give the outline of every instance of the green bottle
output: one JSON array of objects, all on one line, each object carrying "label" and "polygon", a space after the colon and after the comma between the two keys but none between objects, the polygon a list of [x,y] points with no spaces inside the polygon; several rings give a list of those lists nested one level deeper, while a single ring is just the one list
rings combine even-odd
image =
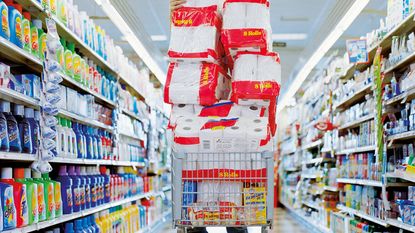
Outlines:
[{"label": "green bottle", "polygon": [[46,216],[46,220],[50,220],[55,218],[55,209],[54,190],[54,186],[52,182],[43,179],[40,173],[33,171],[32,170],[32,175],[35,181],[37,181],[43,184],[44,186],[44,194],[45,204]]},{"label": "green bottle", "polygon": [[82,79],[81,75],[82,75],[81,71],[82,71],[81,61],[81,57],[75,52],[73,52],[73,68],[74,78],[77,82],[82,83]]},{"label": "green bottle", "polygon": [[[17,183],[18,182],[26,185],[26,191],[28,206],[28,213],[29,219],[28,224],[31,225],[37,223],[38,223],[39,219],[38,200],[38,189],[37,184],[30,180],[31,179],[26,179],[27,176],[26,171],[24,168],[15,168],[14,171],[14,177]],[[30,170],[29,168],[29,172],[28,176],[30,177]]]},{"label": "green bottle", "polygon": [[46,48],[47,35],[48,34],[44,33],[42,26],[42,21],[38,20],[34,20],[33,22],[37,29],[38,33],[38,37],[39,53],[39,58],[43,60],[44,60],[45,56],[45,54],[47,47]]},{"label": "green bottle", "polygon": [[52,183],[54,188],[54,192],[55,210],[55,216],[56,218],[62,216],[63,211],[62,207],[61,188],[61,183],[50,179],[48,172],[44,174],[42,174],[42,178],[46,181],[48,181]]},{"label": "green bottle", "polygon": [[44,183],[39,181],[32,178],[29,177],[31,177],[30,172],[31,172],[30,168],[26,168],[25,171],[25,176],[28,181],[31,181],[37,185],[37,189],[38,189],[37,193],[38,197],[38,214],[39,222],[45,221],[46,219],[46,210],[45,206],[46,206],[45,200],[45,196]]},{"label": "green bottle", "polygon": [[32,45],[31,46],[31,50],[32,54],[38,58],[40,58],[39,47],[39,28],[42,28],[42,21],[37,19],[33,19],[32,21],[31,30],[31,41]]},{"label": "green bottle", "polygon": [[32,45],[31,40],[31,16],[29,12],[23,12],[22,28],[23,42],[23,49],[28,52],[31,53],[31,49]]},{"label": "green bottle", "polygon": [[57,4],[56,2],[57,8],[57,16],[59,21],[67,27],[67,12],[66,14],[67,1],[65,0],[57,0]]},{"label": "green bottle", "polygon": [[57,50],[57,56],[56,58],[63,70],[65,67],[64,53],[66,45],[66,41],[62,38],[60,40],[61,45]]},{"label": "green bottle", "polygon": [[73,78],[73,60],[74,44],[72,43],[67,43],[65,49],[64,55],[65,65],[65,71],[66,75]]}]

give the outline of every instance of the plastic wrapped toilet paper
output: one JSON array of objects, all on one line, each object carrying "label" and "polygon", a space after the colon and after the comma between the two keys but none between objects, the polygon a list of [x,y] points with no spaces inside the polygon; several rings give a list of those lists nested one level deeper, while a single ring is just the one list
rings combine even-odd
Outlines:
[{"label": "plastic wrapped toilet paper", "polygon": [[269,2],[261,0],[233,0],[229,1],[226,1],[224,5],[223,16],[223,28],[221,34],[221,39],[227,53],[234,56],[238,50],[257,52],[270,50],[272,32],[270,23]]},{"label": "plastic wrapped toilet paper", "polygon": [[221,10],[222,12],[223,5],[225,0],[187,0],[185,4],[183,5],[186,7],[203,7],[216,6],[220,12]]},{"label": "plastic wrapped toilet paper", "polygon": [[237,54],[233,71],[232,90],[232,100],[239,103],[238,99],[267,99],[271,100],[276,98],[279,94],[281,75],[281,69],[279,55],[276,53],[255,53],[243,52]]},{"label": "plastic wrapped toilet paper", "polygon": [[[174,141],[173,148],[175,152],[198,152],[199,145],[200,141],[199,134],[200,125],[198,121],[190,118],[185,118],[178,121],[177,125],[174,130]],[[194,165],[190,165],[188,166],[192,166]]]},{"label": "plastic wrapped toilet paper", "polygon": [[243,183],[241,182],[221,182],[220,186],[219,187],[219,201],[228,203],[231,205],[238,206],[242,206],[242,199]]},{"label": "plastic wrapped toilet paper", "polygon": [[197,201],[198,203],[202,203],[217,202],[219,199],[219,195],[218,191],[220,187],[220,183],[216,181],[204,181],[198,183],[198,190]]},{"label": "plastic wrapped toilet paper", "polygon": [[228,98],[230,90],[230,79],[219,65],[212,63],[170,63],[164,93],[164,99],[166,103],[177,104],[189,104],[210,105],[214,104],[219,100]]},{"label": "plastic wrapped toilet paper", "polygon": [[211,7],[205,7],[201,8],[191,7],[182,7],[172,13],[172,21],[170,45],[168,53],[171,60],[176,61],[182,61],[189,60],[193,62],[197,61],[214,62],[222,57],[223,51],[219,43],[219,31],[222,23],[217,13],[217,9],[216,5]]},{"label": "plastic wrapped toilet paper", "polygon": [[177,120],[180,118],[187,117],[191,117],[195,115],[194,105],[184,104],[179,104],[175,105],[172,105],[172,108],[169,121],[168,128],[173,129],[176,125]]},{"label": "plastic wrapped toilet paper", "polygon": [[199,117],[237,117],[241,116],[241,106],[237,105],[234,103],[230,101],[224,100],[222,100],[217,103],[210,106],[206,106],[201,108],[200,110],[195,113],[197,113]]}]

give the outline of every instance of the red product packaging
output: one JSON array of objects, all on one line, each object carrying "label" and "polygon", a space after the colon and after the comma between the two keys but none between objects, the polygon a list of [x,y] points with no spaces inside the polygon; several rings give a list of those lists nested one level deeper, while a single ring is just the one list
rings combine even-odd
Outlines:
[{"label": "red product packaging", "polygon": [[198,61],[215,62],[221,59],[224,53],[223,47],[219,42],[219,37],[222,21],[217,12],[217,6],[212,6],[208,7],[182,7],[172,13],[172,18],[171,37],[168,55],[172,61],[186,61],[188,60],[193,62]]},{"label": "red product packaging", "polygon": [[214,104],[221,99],[227,99],[230,91],[230,78],[219,65],[212,63],[171,63],[169,66],[166,83],[164,91],[164,102],[172,104],[191,104],[206,105],[208,106]]}]

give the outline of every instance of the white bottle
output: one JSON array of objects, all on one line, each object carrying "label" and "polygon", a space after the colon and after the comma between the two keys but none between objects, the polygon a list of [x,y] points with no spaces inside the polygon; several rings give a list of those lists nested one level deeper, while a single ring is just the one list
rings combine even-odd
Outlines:
[{"label": "white bottle", "polygon": [[66,120],[62,118],[60,118],[59,123],[56,127],[57,135],[57,149],[58,157],[67,157],[67,147],[68,149],[67,143],[67,139],[64,127],[65,123],[66,125]]},{"label": "white bottle", "polygon": [[67,10],[67,21],[68,27],[72,32],[76,31],[74,29],[74,20],[73,9],[74,5],[73,4],[73,0],[67,0],[66,8]]},{"label": "white bottle", "polygon": [[69,120],[67,125],[70,139],[71,144],[70,142],[71,147],[70,150],[71,152],[70,157],[76,159],[78,156],[77,144],[76,135],[74,131],[73,130],[72,126],[72,122],[70,121]]},{"label": "white bottle", "polygon": [[65,138],[65,157],[68,158],[72,158],[73,154],[73,143],[71,137],[69,126],[70,122],[69,120],[65,119],[64,122],[63,127]]}]

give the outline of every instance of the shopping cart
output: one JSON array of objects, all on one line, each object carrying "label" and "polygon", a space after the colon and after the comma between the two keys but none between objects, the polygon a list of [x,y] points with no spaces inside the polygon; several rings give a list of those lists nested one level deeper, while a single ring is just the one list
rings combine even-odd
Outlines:
[{"label": "shopping cart", "polygon": [[258,226],[262,228],[262,232],[266,232],[272,227],[273,213],[273,168],[273,152],[251,153],[172,153],[173,170],[172,174],[173,190],[172,194],[173,206],[173,226],[180,233],[186,233],[188,229],[200,227],[243,227]]}]

